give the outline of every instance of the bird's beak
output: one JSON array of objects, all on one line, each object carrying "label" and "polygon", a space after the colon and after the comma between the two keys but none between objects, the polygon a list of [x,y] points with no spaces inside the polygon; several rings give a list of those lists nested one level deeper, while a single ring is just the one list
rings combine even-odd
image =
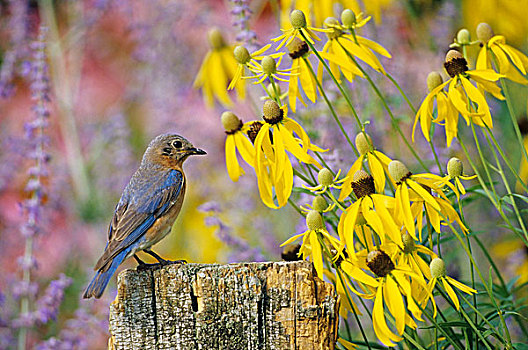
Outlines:
[{"label": "bird's beak", "polygon": [[207,154],[204,150],[197,148],[191,147],[193,148],[189,148],[186,150],[189,155],[203,155]]}]

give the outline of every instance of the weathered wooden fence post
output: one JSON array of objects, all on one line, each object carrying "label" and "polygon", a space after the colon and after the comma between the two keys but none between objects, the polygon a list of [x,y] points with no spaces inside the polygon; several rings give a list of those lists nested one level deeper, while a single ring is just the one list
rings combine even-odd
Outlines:
[{"label": "weathered wooden fence post", "polygon": [[332,285],[318,279],[311,264],[303,261],[291,262],[240,263],[227,265],[187,264],[178,264],[139,270],[125,270],[118,276],[118,294],[110,309],[110,330],[109,349],[248,349],[307,349],[334,349],[337,334],[338,318],[338,302]]}]

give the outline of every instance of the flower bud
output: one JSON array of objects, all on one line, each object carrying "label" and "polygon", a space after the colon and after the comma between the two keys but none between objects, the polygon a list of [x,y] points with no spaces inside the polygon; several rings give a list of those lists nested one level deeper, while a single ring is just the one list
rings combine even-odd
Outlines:
[{"label": "flower bud", "polygon": [[462,176],[463,172],[463,165],[459,158],[453,157],[448,161],[447,167],[447,171],[450,178],[454,178],[460,176]]},{"label": "flower bud", "polygon": [[440,258],[434,258],[430,263],[430,269],[432,277],[436,277],[437,278],[445,276],[446,268],[445,270],[445,265],[444,261]]},{"label": "flower bud", "polygon": [[463,28],[464,29],[460,29],[457,34],[457,40],[458,44],[465,45],[469,45],[471,40],[470,33],[467,29]]},{"label": "flower bud", "polygon": [[494,33],[490,25],[484,22],[481,23],[477,25],[476,31],[477,37],[481,42],[486,43],[494,36]]},{"label": "flower bud", "polygon": [[389,163],[388,168],[389,173],[394,180],[398,183],[403,181],[412,175],[412,174],[405,165],[401,162],[397,160],[394,160]]},{"label": "flower bud", "polygon": [[312,203],[312,208],[317,211],[320,212],[322,212],[328,208],[328,204],[324,197],[320,195],[315,196]]},{"label": "flower bud", "polygon": [[324,23],[324,27],[327,28],[331,28],[332,30],[331,32],[327,32],[326,34],[329,39],[334,39],[342,35],[342,30],[339,29],[340,25],[339,21],[335,18],[333,17],[329,17],[325,19]]},{"label": "flower bud", "polygon": [[413,252],[415,248],[415,243],[413,238],[408,232],[404,232],[406,233],[402,234],[402,240],[404,247],[403,251],[405,252],[403,253],[409,254]]},{"label": "flower bud", "polygon": [[262,71],[268,76],[273,74],[276,73],[276,61],[270,56],[264,56],[262,60]]},{"label": "flower bud", "polygon": [[362,155],[363,155],[367,153],[367,152],[371,150],[372,139],[369,135],[363,132],[361,132],[356,135],[355,140],[355,144],[357,149],[361,156]]},{"label": "flower bud", "polygon": [[299,29],[307,27],[307,23],[305,15],[302,10],[298,10],[296,9],[291,12],[290,16],[290,20],[291,24],[294,29]]},{"label": "flower bud", "polygon": [[234,56],[238,63],[245,65],[246,64],[250,61],[251,57],[249,51],[243,46],[236,46],[234,50]]},{"label": "flower bud", "polygon": [[307,213],[306,218],[306,224],[309,230],[321,230],[325,228],[321,214],[317,211],[315,210],[311,210]]},{"label": "flower bud", "polygon": [[349,28],[352,27],[356,24],[356,18],[355,14],[352,10],[348,9],[346,9],[342,11],[341,16],[341,21],[345,27]]},{"label": "flower bud", "polygon": [[330,170],[326,168],[322,168],[318,173],[318,180],[319,184],[320,184],[327,187],[328,186],[332,185],[334,182],[333,176]]},{"label": "flower bud", "polygon": [[427,83],[428,91],[430,92],[443,83],[443,80],[440,73],[435,71],[431,72],[430,72],[427,77]]},{"label": "flower bud", "polygon": [[233,113],[231,111],[227,111],[222,114],[221,119],[222,124],[226,132],[226,133],[231,134],[241,129],[241,128],[243,124],[241,120]]},{"label": "flower bud", "polygon": [[[268,93],[270,96],[278,98],[282,93],[280,86],[281,85],[276,84],[274,89],[273,84],[272,85],[271,83],[267,85],[267,89]],[[275,88],[278,91],[276,92],[275,93]]]},{"label": "flower bud", "polygon": [[225,42],[223,36],[221,32],[218,28],[214,27],[215,28],[210,29],[208,33],[208,38],[210,46],[215,50],[221,49],[225,46]]}]

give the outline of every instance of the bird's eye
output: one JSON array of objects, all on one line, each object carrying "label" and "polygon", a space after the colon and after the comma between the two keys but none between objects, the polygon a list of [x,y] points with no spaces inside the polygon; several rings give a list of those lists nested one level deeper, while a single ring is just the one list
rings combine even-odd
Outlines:
[{"label": "bird's eye", "polygon": [[174,148],[178,149],[182,147],[182,142],[178,140],[177,140],[172,143],[172,144]]}]

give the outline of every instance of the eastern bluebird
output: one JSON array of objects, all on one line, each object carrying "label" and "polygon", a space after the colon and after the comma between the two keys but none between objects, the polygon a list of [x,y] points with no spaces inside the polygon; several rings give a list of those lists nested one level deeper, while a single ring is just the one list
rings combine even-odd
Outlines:
[{"label": "eastern bluebird", "polygon": [[83,297],[88,298],[92,297],[99,298],[118,266],[126,259],[133,256],[140,265],[144,264],[135,254],[139,251],[143,251],[153,256],[161,263],[167,262],[149,249],[169,233],[182,205],[186,187],[186,182],[182,167],[183,162],[191,155],[205,155],[205,151],[196,148],[187,140],[179,135],[171,134],[163,134],[152,140],[145,152],[139,168],[133,175],[130,181],[124,190],[115,210],[114,215],[109,227],[107,244],[103,254],[94,267],[97,272],[94,278],[87,287]]}]

